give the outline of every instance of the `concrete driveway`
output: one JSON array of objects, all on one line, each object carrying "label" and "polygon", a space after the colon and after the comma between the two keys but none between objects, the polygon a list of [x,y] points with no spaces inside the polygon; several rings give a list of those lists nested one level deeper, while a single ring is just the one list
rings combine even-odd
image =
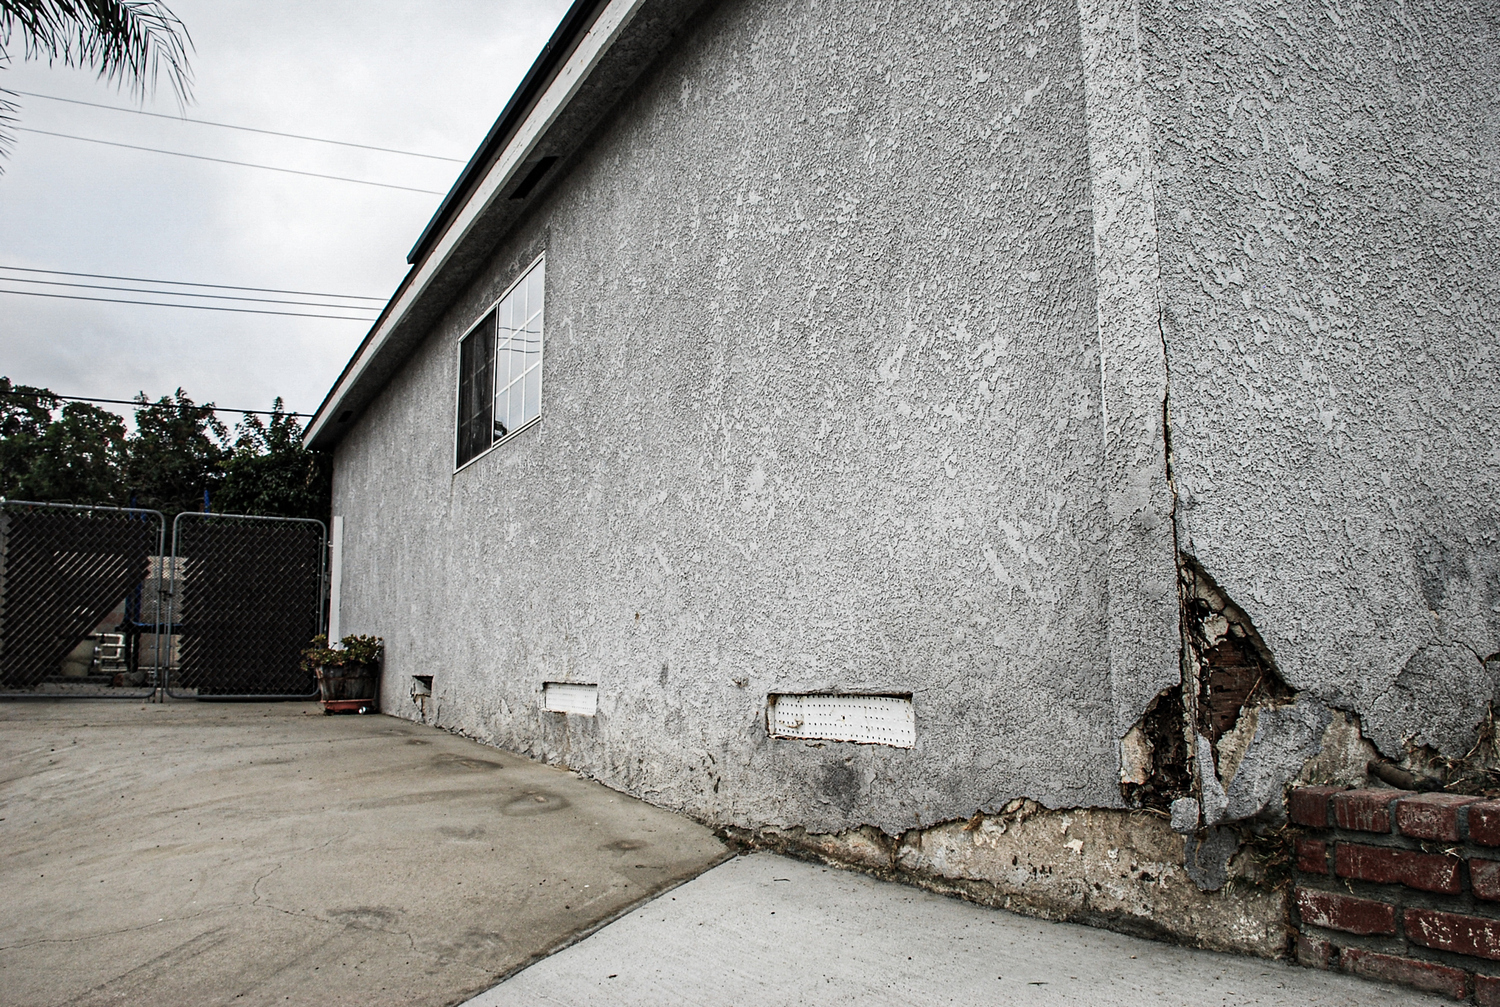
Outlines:
[{"label": "concrete driveway", "polygon": [[726,851],[707,829],[570,774],[433,729],[382,716],[323,716],[310,704],[27,702],[0,703],[0,891],[0,1004],[39,1007],[62,1004],[455,1004],[527,963],[726,858]]}]

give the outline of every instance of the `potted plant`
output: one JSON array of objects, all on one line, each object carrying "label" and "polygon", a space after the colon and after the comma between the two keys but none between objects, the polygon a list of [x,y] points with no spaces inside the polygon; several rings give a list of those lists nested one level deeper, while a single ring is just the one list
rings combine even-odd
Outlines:
[{"label": "potted plant", "polygon": [[325,713],[350,712],[366,713],[378,708],[379,667],[383,654],[382,638],[365,635],[348,635],[335,646],[330,646],[325,635],[319,634],[303,652],[302,669],[315,672],[319,687],[320,703]]}]

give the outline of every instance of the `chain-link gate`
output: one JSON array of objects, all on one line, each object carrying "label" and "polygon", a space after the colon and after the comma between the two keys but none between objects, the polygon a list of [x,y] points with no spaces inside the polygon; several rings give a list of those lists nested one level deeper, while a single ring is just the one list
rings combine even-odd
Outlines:
[{"label": "chain-link gate", "polygon": [[171,633],[172,653],[166,684],[170,696],[223,699],[317,698],[318,690],[313,674],[300,669],[301,652],[323,628],[323,598],[327,532],[321,520],[191,513],[179,513],[173,521],[172,551],[166,567],[169,588],[164,630]]},{"label": "chain-link gate", "polygon": [[152,696],[164,677],[165,649],[159,601],[165,520],[160,512],[143,509],[0,501],[0,695],[16,696],[141,698]]}]

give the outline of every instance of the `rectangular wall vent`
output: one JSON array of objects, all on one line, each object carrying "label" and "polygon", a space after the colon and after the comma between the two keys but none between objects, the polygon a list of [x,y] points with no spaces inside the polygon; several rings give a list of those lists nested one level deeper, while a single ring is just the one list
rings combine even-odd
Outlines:
[{"label": "rectangular wall vent", "polygon": [[814,694],[772,694],[769,698],[769,731],[775,737],[843,741],[906,748],[914,747],[915,735],[913,703],[909,696]]},{"label": "rectangular wall vent", "polygon": [[594,716],[597,708],[597,685],[555,682],[545,682],[543,688],[543,706],[545,711],[587,716]]}]

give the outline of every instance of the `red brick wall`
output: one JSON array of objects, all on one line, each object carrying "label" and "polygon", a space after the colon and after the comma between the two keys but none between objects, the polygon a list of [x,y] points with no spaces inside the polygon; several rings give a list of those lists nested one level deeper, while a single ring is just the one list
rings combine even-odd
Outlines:
[{"label": "red brick wall", "polygon": [[1296,882],[1292,910],[1298,960],[1309,966],[1343,971],[1406,985],[1488,1007],[1500,1007],[1500,801],[1446,794],[1419,794],[1399,790],[1313,787],[1294,790],[1290,796],[1290,816],[1299,829]]}]

